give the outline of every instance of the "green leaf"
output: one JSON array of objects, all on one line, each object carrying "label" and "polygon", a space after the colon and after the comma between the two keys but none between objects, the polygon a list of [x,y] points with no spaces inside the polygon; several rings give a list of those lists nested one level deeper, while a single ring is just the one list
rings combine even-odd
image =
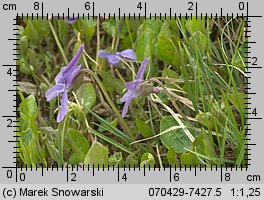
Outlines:
[{"label": "green leaf", "polygon": [[35,97],[33,95],[29,95],[26,99],[22,100],[21,107],[20,105],[20,110],[24,115],[29,117],[29,116],[33,118],[34,120],[37,117],[38,113],[38,108],[37,106]]},{"label": "green leaf", "polygon": [[57,20],[58,30],[58,36],[60,40],[61,41],[63,46],[67,46],[67,37],[69,32],[68,31],[68,24],[61,20]]},{"label": "green leaf", "polygon": [[177,157],[177,155],[175,151],[174,151],[172,148],[168,150],[167,155],[167,159],[169,164],[179,166],[180,163]]},{"label": "green leaf", "polygon": [[116,91],[118,94],[122,94],[123,92],[124,87],[125,87],[124,83],[120,80],[114,77],[113,76],[110,72],[98,71],[97,73],[100,75],[103,80],[103,83],[105,87],[108,91],[112,93],[112,92]]},{"label": "green leaf", "polygon": [[81,34],[83,34],[83,36],[88,42],[89,43],[90,43],[94,34],[96,29],[96,25],[95,21],[94,21],[91,19],[88,20],[88,19],[84,20],[79,20],[79,21],[81,24],[82,25],[82,29]]},{"label": "green leaf", "polygon": [[163,61],[173,65],[176,66],[180,66],[181,64],[181,60],[179,52],[177,48],[178,44],[178,39],[174,36],[173,38],[171,31],[169,27],[169,23],[166,21],[165,21],[158,36],[158,41],[155,47],[154,52],[157,57]]},{"label": "green leaf", "polygon": [[200,18],[199,16],[197,20],[190,19],[186,22],[186,26],[190,33],[192,33],[192,34],[196,32],[197,31],[199,31],[204,34],[206,33],[205,24],[205,20],[203,17],[201,20],[201,16]]},{"label": "green leaf", "polygon": [[77,91],[77,98],[81,105],[83,105],[88,108],[90,109],[91,108],[95,105],[96,101],[96,93],[92,84],[90,83],[83,83]]},{"label": "green leaf", "polygon": [[26,57],[27,56],[28,48],[28,37],[26,36],[22,36],[20,39],[20,52],[19,50],[21,57]]},{"label": "green leaf", "polygon": [[197,115],[196,116],[196,120],[201,124],[211,130],[219,130],[223,129],[221,127],[224,123],[225,117],[221,111],[219,110],[212,110],[211,112],[201,113]]},{"label": "green leaf", "polygon": [[41,38],[40,38],[36,29],[34,26],[32,21],[30,19],[27,23],[27,25],[24,32],[25,36],[27,36],[30,41],[31,44],[36,45],[40,45],[40,42]]},{"label": "green leaf", "polygon": [[139,131],[144,138],[147,138],[152,136],[153,134],[152,135],[152,130],[148,124],[147,124],[142,120],[138,118],[136,120],[136,125],[139,130]]},{"label": "green leaf", "polygon": [[135,167],[133,166],[137,167],[139,163],[138,158],[135,156],[136,152],[134,152],[130,154],[126,159],[126,166],[130,166],[129,165],[132,167]]},{"label": "green leaf", "polygon": [[83,162],[85,158],[85,154],[81,151],[77,150],[78,151],[74,153],[70,156],[69,161],[70,164],[74,164],[74,165],[76,164],[83,163]]},{"label": "green leaf", "polygon": [[58,162],[58,150],[55,146],[55,145],[49,142],[48,139],[43,139],[46,145],[48,151],[51,157],[54,161]]},{"label": "green leaf", "polygon": [[197,157],[197,156],[191,153],[183,153],[181,156],[181,164],[183,165],[190,166],[190,164],[193,168],[194,167],[196,163],[196,165],[202,164],[201,163]]},{"label": "green leaf", "polygon": [[168,22],[171,29],[178,37],[180,34],[180,30],[178,25],[176,25],[178,24],[174,22],[176,22],[175,19],[171,18],[173,19],[168,19],[167,17],[166,21]]},{"label": "green leaf", "polygon": [[74,146],[85,154],[86,154],[90,146],[88,141],[84,136],[83,134],[76,130],[72,128],[69,128],[68,131],[68,133],[74,144]]},{"label": "green leaf", "polygon": [[49,33],[49,29],[48,20],[32,20],[31,23],[32,21],[33,25],[38,33],[39,34],[39,38],[44,38],[48,36],[50,32]]},{"label": "green leaf", "polygon": [[201,133],[197,135],[193,143],[193,148],[191,149],[195,149],[196,152],[200,154],[204,154],[204,148],[203,137],[203,133],[202,135]]},{"label": "green leaf", "polygon": [[[217,159],[217,155],[216,153],[213,145],[213,141],[210,138],[208,134],[207,135],[203,129],[202,129],[201,133],[196,137],[194,142],[193,145],[193,149],[195,149],[197,153],[204,155],[210,159],[211,157],[213,161],[216,157]],[[213,163],[215,163],[214,161]]]},{"label": "green leaf", "polygon": [[227,95],[227,99],[232,103],[237,110],[238,111],[240,112],[243,108],[243,104],[244,105],[246,101],[245,102],[245,98],[247,98],[247,95],[243,93],[238,93],[236,94],[229,94]]},{"label": "green leaf", "polygon": [[139,61],[143,61],[145,57],[151,57],[154,44],[156,42],[158,34],[160,31],[160,30],[162,23],[160,20],[147,20],[139,27],[138,31],[138,35],[136,43],[137,43],[136,52],[137,58]]},{"label": "green leaf", "polygon": [[102,23],[102,26],[105,31],[110,35],[113,37],[115,37],[117,34],[116,25],[116,21],[111,18],[109,21],[106,21]]},{"label": "green leaf", "polygon": [[79,122],[81,122],[85,121],[86,113],[84,112],[87,112],[86,109],[84,109],[80,106],[77,104],[73,102],[69,102],[69,110],[72,110],[75,117]]},{"label": "green leaf", "polygon": [[111,20],[106,21],[105,20],[102,24],[104,30],[113,37],[119,36],[117,37],[121,38],[124,38],[126,34],[127,30],[126,26],[124,26],[124,20],[120,20],[112,18],[109,19]]},{"label": "green leaf", "polygon": [[156,43],[157,37],[161,27],[162,23],[160,20],[145,20],[143,24],[138,28],[137,35],[138,35],[135,44],[136,42],[136,50],[137,58],[139,61],[143,61],[145,57],[149,57],[150,59],[150,71],[149,75],[152,76],[156,76],[158,73],[158,68],[157,59],[153,58],[152,60],[152,54],[155,49],[154,44]]},{"label": "green leaf", "polygon": [[208,134],[207,134],[203,131],[202,130],[203,138],[204,150],[204,154],[210,158],[217,158],[217,156],[213,145],[213,141],[210,138]]},{"label": "green leaf", "polygon": [[189,38],[190,46],[191,46],[193,50],[198,51],[203,55],[205,53],[206,47],[208,43],[208,38],[204,34],[199,31],[197,31]]},{"label": "green leaf", "polygon": [[34,118],[36,118],[38,114],[38,109],[35,97],[33,95],[29,95],[26,99],[26,103],[28,108],[29,114]]},{"label": "green leaf", "polygon": [[31,42],[32,45],[36,46],[40,46],[41,41],[48,36],[49,32],[50,32],[49,29],[48,21],[46,20],[28,20],[27,23],[26,27],[24,32],[25,36],[28,36],[28,38]]},{"label": "green leaf", "polygon": [[[101,122],[99,126],[98,131],[102,133],[103,132],[107,131],[110,129],[106,126],[104,125],[106,124]],[[114,127],[116,128],[116,127],[118,120],[117,118],[112,121],[107,121],[110,120],[110,117],[107,117],[106,119],[105,117],[105,121],[109,123]]]},{"label": "green leaf", "polygon": [[[87,16],[84,20],[82,19],[79,20],[75,23],[71,24],[76,33],[80,33],[80,35],[81,41],[85,41],[85,42],[89,48],[91,45],[91,41],[96,30],[96,24],[95,20],[91,19],[92,18],[88,19],[87,20]],[[90,50],[92,49],[87,49],[89,52],[90,54]],[[67,24],[66,22],[65,24]]]},{"label": "green leaf", "polygon": [[20,58],[22,59],[18,61],[18,63],[20,66],[20,71],[24,74],[31,74],[32,72],[32,66],[30,65],[28,65],[27,61],[24,60],[24,58]]},{"label": "green leaf", "polygon": [[215,125],[213,115],[212,117],[211,113],[207,112],[205,113],[200,113],[197,115],[196,115],[195,119],[201,124],[209,129],[212,129]]},{"label": "green leaf", "polygon": [[173,42],[170,38],[166,36],[160,35],[158,39],[157,48],[156,46],[156,51],[154,52],[156,56],[160,59],[165,62],[167,62],[176,66],[180,65],[179,60],[180,62],[179,53],[176,48],[176,47]]},{"label": "green leaf", "polygon": [[68,131],[68,135],[69,135],[73,143],[73,145],[74,153],[70,156],[69,161],[70,164],[74,164],[83,163],[86,155],[90,146],[89,143],[82,133],[72,128],[70,128],[66,131]]},{"label": "green leaf", "polygon": [[150,153],[144,153],[141,158],[140,167],[141,167],[143,168],[145,164],[145,167],[149,167],[149,166],[153,168],[155,164],[155,160],[152,154]]},{"label": "green leaf", "polygon": [[[185,148],[190,149],[191,149],[192,145],[192,143],[189,139],[187,135],[185,133],[180,127],[179,129],[175,129],[161,135],[161,140],[165,147],[169,149],[172,148],[177,153],[182,153],[186,151]],[[174,126],[180,126],[172,116],[165,116],[161,119],[160,126],[160,132],[162,132]]]},{"label": "green leaf", "polygon": [[177,79],[178,77],[179,79],[179,76],[177,72],[171,69],[167,68],[165,68],[162,72],[162,77],[173,78]]},{"label": "green leaf", "polygon": [[115,152],[117,153],[113,153],[115,154],[109,157],[109,162],[110,166],[118,167],[119,164],[119,167],[123,167],[125,162],[124,161],[122,157],[122,153],[120,152]]},{"label": "green leaf", "polygon": [[31,127],[32,126],[28,126],[26,130],[21,132],[21,138],[23,142],[25,145],[29,145],[29,144],[31,140],[33,135],[33,131]]},{"label": "green leaf", "polygon": [[[134,32],[132,33],[130,34],[132,35],[128,35],[121,41],[119,47],[120,45],[120,49],[127,49],[131,48],[132,44],[133,46],[132,41],[135,41],[133,40],[137,37],[135,32]],[[131,42],[131,37],[132,39],[132,40]]]},{"label": "green leaf", "polygon": [[85,157],[84,164],[90,164],[90,165],[94,164],[96,166],[100,165],[98,166],[102,167],[103,164],[106,165],[108,164],[108,148],[104,147],[101,143],[95,141],[92,145]]},{"label": "green leaf", "polygon": [[136,32],[141,24],[142,24],[143,20],[141,19],[133,19],[135,18],[128,19],[127,17],[126,22],[128,22],[129,26],[129,28],[130,28],[132,32]]},{"label": "green leaf", "polygon": [[145,30],[147,31],[144,31],[139,40],[137,44],[136,55],[137,55],[137,59],[141,61],[142,60],[147,57],[151,57],[152,52],[152,48],[151,46],[152,42],[152,38],[150,30]]},{"label": "green leaf", "polygon": [[164,104],[169,105],[171,102],[168,97],[166,93],[162,91],[156,95],[161,99],[161,100]]},{"label": "green leaf", "polygon": [[[175,71],[171,69],[167,68],[165,68],[162,72],[162,77],[177,79],[179,79],[180,78],[178,73]],[[165,79],[164,83],[165,81],[165,86],[169,88],[173,88],[178,89],[176,85],[174,84],[176,83],[171,83],[170,81],[166,81]],[[167,95],[164,93],[162,94],[165,94],[165,100],[166,98],[168,99]],[[162,92],[158,93],[161,94],[161,93]]]},{"label": "green leaf", "polygon": [[162,25],[162,21],[157,19],[158,20],[151,20],[147,19],[149,20],[145,20],[142,26],[142,31],[150,30],[152,35],[154,39],[156,39],[161,29]]}]

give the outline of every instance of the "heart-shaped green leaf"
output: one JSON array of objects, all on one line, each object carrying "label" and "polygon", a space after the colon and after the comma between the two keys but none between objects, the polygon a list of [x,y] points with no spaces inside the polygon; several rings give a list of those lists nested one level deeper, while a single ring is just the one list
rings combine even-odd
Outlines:
[{"label": "heart-shaped green leaf", "polygon": [[86,155],[84,162],[84,164],[87,164],[92,165],[94,164],[97,168],[98,164],[101,168],[103,164],[106,165],[108,164],[108,148],[104,147],[101,143],[97,142],[94,142]]},{"label": "heart-shaped green leaf", "polygon": [[171,116],[165,116],[161,119],[160,128],[160,132],[163,132],[167,130],[169,131],[161,135],[161,140],[165,147],[169,149],[172,148],[177,153],[182,153],[186,151],[185,148],[190,149],[191,149],[192,145],[192,143],[188,137],[185,133],[182,128],[177,128],[170,130],[171,128],[175,126],[179,126],[178,122]]},{"label": "heart-shaped green leaf", "polygon": [[81,105],[83,105],[89,109],[93,107],[96,102],[96,95],[95,90],[92,84],[90,83],[85,83],[80,86],[80,87],[77,91],[77,98]]}]

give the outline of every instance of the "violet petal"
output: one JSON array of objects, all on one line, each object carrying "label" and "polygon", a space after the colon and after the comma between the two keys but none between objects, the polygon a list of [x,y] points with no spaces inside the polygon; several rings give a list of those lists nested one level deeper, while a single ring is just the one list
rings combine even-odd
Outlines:
[{"label": "violet petal", "polygon": [[69,63],[64,72],[65,73],[66,73],[71,70],[72,67],[76,67],[76,65],[77,65],[80,58],[82,54],[84,47],[84,46],[85,45],[81,44],[75,55]]},{"label": "violet petal", "polygon": [[130,49],[127,49],[125,50],[121,52],[120,51],[120,55],[121,57],[133,60],[136,60],[136,54],[134,50]]},{"label": "violet petal", "polygon": [[98,54],[99,57],[103,58],[107,58],[108,55],[110,55],[110,53],[104,50],[100,50]]},{"label": "violet petal", "polygon": [[61,105],[61,107],[57,117],[57,122],[59,122],[63,121],[64,118],[67,113],[68,107],[68,98],[67,93],[65,90],[62,94]]},{"label": "violet petal", "polygon": [[78,16],[74,17],[65,17],[64,20],[66,22],[70,24],[71,24],[78,20]]},{"label": "violet petal", "polygon": [[56,84],[65,84],[64,71],[66,70],[67,66],[64,66],[58,74],[56,75],[55,80]]},{"label": "violet petal", "polygon": [[130,96],[133,96],[135,92],[130,90],[128,91],[124,94],[122,98],[120,98],[120,102],[124,102],[128,100]]},{"label": "violet petal", "polygon": [[136,78],[136,80],[129,82],[128,81],[125,85],[127,89],[135,91],[139,88],[136,87],[143,81],[141,80],[137,80]]},{"label": "violet petal", "polygon": [[50,88],[49,89],[45,94],[45,96],[47,99],[47,101],[49,101],[58,96],[59,94],[60,93],[64,91],[65,89],[65,85],[63,84],[57,84],[55,85]]},{"label": "violet petal", "polygon": [[[130,105],[132,99],[135,97],[135,93],[132,94],[127,96],[124,106],[122,112],[122,117],[124,118],[127,113],[129,105]],[[121,99],[120,100],[121,102]]]},{"label": "violet petal", "polygon": [[65,78],[66,89],[70,87],[73,81],[80,72],[81,68],[82,65],[80,65],[72,68],[68,71],[66,71],[68,72],[64,74]]},{"label": "violet petal", "polygon": [[145,71],[148,65],[149,59],[150,58],[145,58],[141,64],[141,65],[138,71],[136,78],[137,79],[143,80]]},{"label": "violet petal", "polygon": [[117,64],[120,60],[117,56],[116,54],[109,54],[107,57],[109,63],[113,65]]}]

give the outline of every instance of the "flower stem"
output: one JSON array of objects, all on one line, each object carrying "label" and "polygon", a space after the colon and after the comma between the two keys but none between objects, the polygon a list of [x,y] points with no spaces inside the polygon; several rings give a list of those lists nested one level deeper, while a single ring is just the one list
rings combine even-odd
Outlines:
[{"label": "flower stem", "polygon": [[[84,50],[85,51],[83,51],[85,56],[89,58],[89,60],[91,60],[97,67],[98,65],[98,64],[95,60],[90,57],[88,53]],[[86,61],[85,58],[84,60]],[[88,66],[88,68],[89,68],[89,67]]]},{"label": "flower stem", "polygon": [[63,123],[60,123],[58,127],[58,164],[59,166],[63,166],[64,162],[63,155],[64,139],[65,131],[66,127],[67,115],[66,115]]},{"label": "flower stem", "polygon": [[55,40],[58,47],[61,53],[63,58],[66,65],[68,65],[68,60],[66,56],[62,46],[59,40],[52,24],[51,21],[48,21],[49,25]]}]

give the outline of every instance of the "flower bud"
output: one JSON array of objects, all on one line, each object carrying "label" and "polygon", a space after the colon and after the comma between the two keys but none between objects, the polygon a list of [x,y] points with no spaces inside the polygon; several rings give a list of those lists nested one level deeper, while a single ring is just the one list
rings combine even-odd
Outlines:
[{"label": "flower bud", "polygon": [[152,93],[158,93],[161,91],[156,87],[155,87],[149,82],[145,82],[139,85],[139,90],[137,91],[137,95],[140,96],[146,96]]}]

